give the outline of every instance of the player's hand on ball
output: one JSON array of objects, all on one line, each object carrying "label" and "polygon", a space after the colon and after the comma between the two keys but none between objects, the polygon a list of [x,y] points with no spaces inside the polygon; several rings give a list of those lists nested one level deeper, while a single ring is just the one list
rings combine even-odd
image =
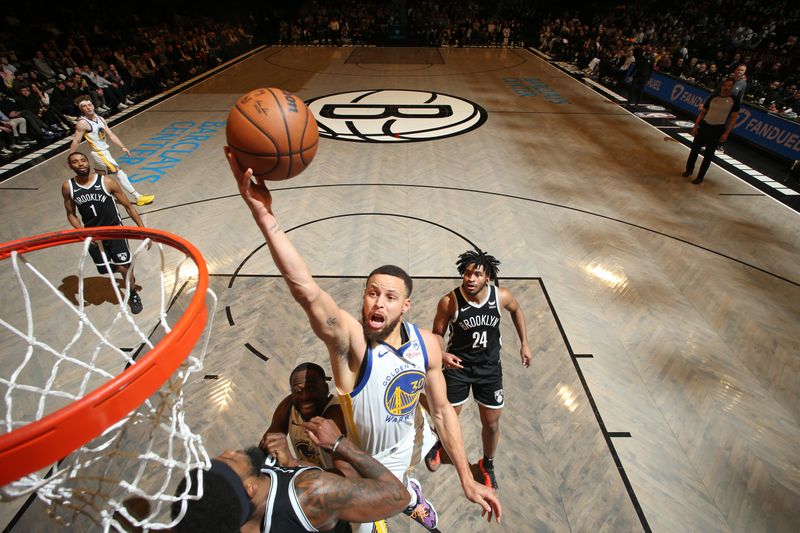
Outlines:
[{"label": "player's hand on ball", "polygon": [[243,170],[236,159],[227,146],[225,146],[224,151],[232,172],[237,181],[238,188],[240,193],[255,217],[269,213],[272,214],[272,200],[271,193],[263,183],[259,184],[254,183],[252,178],[253,174],[252,169]]}]

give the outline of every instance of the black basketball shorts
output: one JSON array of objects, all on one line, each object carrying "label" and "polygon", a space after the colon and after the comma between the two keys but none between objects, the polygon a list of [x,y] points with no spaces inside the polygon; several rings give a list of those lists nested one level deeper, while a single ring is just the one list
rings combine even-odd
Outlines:
[{"label": "black basketball shorts", "polygon": [[[110,240],[94,241],[94,243],[101,243],[109,262],[112,266],[127,265],[131,263],[131,256],[127,241],[124,239],[114,239]],[[90,254],[100,274],[107,274],[108,272],[99,247],[98,245],[92,244],[89,249]]]},{"label": "black basketball shorts", "polygon": [[468,400],[471,388],[475,401],[482,406],[493,409],[499,409],[504,407],[504,396],[501,364],[499,362],[490,364],[466,366],[462,369],[444,369],[444,375],[447,386],[448,401],[454,406],[460,406]]}]

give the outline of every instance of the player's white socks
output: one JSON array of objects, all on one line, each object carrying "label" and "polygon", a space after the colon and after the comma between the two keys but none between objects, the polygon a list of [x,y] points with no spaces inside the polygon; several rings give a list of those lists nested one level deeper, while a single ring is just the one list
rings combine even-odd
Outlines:
[{"label": "player's white socks", "polygon": [[418,496],[416,492],[412,487],[409,481],[406,478],[405,482],[406,488],[410,496],[410,500],[409,504],[406,509],[408,510],[412,510],[420,503]]},{"label": "player's white socks", "polygon": [[122,169],[118,169],[117,173],[117,177],[122,187],[131,195],[137,200],[141,196],[134,188],[130,182],[126,173]]}]

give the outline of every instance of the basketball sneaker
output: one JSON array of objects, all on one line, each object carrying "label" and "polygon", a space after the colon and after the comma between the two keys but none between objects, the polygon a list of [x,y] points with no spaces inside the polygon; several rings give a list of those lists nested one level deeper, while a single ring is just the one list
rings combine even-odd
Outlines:
[{"label": "basketball sneaker", "polygon": [[438,523],[438,515],[432,504],[424,498],[419,481],[410,477],[408,481],[416,496],[416,503],[406,509],[404,513],[424,527],[428,530],[434,530]]},{"label": "basketball sneaker", "polygon": [[379,521],[373,522],[373,526],[370,533],[388,533],[389,529],[388,528],[388,519],[384,519]]},{"label": "basketball sneaker", "polygon": [[153,202],[154,198],[154,195],[141,195],[137,198],[136,203],[137,206],[142,206],[147,205]]},{"label": "basketball sneaker", "polygon": [[128,303],[132,314],[136,314],[140,313],[143,309],[141,298],[135,290],[131,290],[128,300]]},{"label": "basketball sneaker", "polygon": [[479,469],[483,477],[484,485],[494,490],[498,488],[493,465],[486,465],[483,458],[481,458],[478,463]]},{"label": "basketball sneaker", "polygon": [[440,441],[437,440],[425,457],[425,464],[429,471],[434,472],[438,469],[441,464],[441,450],[442,446]]}]

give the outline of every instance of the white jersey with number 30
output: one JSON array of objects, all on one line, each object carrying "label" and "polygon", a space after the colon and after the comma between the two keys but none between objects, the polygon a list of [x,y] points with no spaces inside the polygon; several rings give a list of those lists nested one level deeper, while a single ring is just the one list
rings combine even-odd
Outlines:
[{"label": "white jersey with number 30", "polygon": [[428,360],[426,347],[418,329],[415,325],[404,322],[400,325],[403,343],[397,350],[383,342],[373,348],[368,346],[359,382],[351,393],[340,397],[349,435],[365,451],[373,456],[389,451],[416,433],[422,417],[418,415],[419,394],[424,390]]}]

